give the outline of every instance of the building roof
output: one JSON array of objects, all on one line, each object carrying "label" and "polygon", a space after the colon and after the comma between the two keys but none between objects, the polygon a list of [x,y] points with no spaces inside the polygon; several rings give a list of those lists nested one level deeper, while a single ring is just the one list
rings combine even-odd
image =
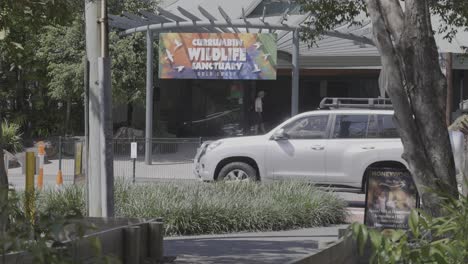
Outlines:
[{"label": "building roof", "polygon": [[[266,3],[270,4],[282,1],[264,0],[162,0],[161,7],[154,11],[143,11],[138,14],[132,14],[124,13],[124,17],[110,15],[110,25],[125,30],[126,35],[138,31],[144,31],[149,27],[154,31],[199,32],[259,32],[265,30],[277,33],[278,37],[278,51],[285,54],[279,57],[279,68],[291,68],[291,62],[287,55],[292,53],[292,30],[301,26],[310,15],[304,14],[288,14],[289,9],[282,15],[270,15]],[[313,45],[304,42],[300,43],[300,68],[380,68],[380,59],[378,51],[372,42],[372,26],[369,19],[360,26],[352,26],[344,25],[326,34]],[[436,32],[435,37],[440,52],[464,53],[464,46],[468,46],[468,32],[461,28],[451,43],[443,35]],[[443,22],[438,16],[432,16],[433,29],[438,29]],[[258,17],[258,8],[263,4],[263,15]],[[457,67],[463,67],[464,63],[457,62]],[[255,9],[256,16],[250,16]]]}]

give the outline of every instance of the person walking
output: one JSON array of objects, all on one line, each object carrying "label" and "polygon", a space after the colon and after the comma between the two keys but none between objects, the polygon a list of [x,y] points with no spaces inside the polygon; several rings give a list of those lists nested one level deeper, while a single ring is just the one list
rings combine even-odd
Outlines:
[{"label": "person walking", "polygon": [[263,91],[259,91],[256,98],[255,103],[255,118],[256,120],[254,130],[255,130],[255,134],[259,134],[259,128],[261,132],[263,135],[265,132],[265,130],[263,120],[263,99],[265,96],[265,92]]}]

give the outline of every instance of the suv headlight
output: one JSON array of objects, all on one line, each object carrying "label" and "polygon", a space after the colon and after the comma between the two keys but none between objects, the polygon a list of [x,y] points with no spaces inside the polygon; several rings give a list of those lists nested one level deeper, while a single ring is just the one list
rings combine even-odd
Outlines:
[{"label": "suv headlight", "polygon": [[223,142],[219,140],[220,141],[216,141],[209,144],[206,150],[207,152],[210,151],[214,150],[216,148],[222,144]]}]

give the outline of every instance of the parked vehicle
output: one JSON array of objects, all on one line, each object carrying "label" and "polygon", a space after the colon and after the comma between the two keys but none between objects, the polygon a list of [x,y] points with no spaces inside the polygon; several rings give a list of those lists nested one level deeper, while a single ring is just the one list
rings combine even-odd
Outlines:
[{"label": "parked vehicle", "polygon": [[390,107],[386,104],[378,104],[370,99],[366,104],[340,104],[349,107],[353,106],[360,107],[365,106],[369,109],[350,109],[339,106],[340,100],[335,99],[332,103],[326,104],[326,100],[322,101],[322,106],[332,105],[335,109],[306,112],[293,117],[278,126],[265,135],[222,139],[212,142],[205,142],[199,150],[195,158],[195,174],[205,181],[228,180],[240,181],[249,180],[277,180],[294,179],[307,180],[317,184],[338,185],[360,188],[364,188],[367,170],[372,167],[407,168],[407,164],[402,158],[403,146],[393,121],[393,110],[384,109]]}]

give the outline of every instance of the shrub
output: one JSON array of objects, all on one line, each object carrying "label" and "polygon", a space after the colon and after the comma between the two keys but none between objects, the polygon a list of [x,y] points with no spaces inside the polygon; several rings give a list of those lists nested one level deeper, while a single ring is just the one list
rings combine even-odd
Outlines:
[{"label": "shrub", "polygon": [[468,263],[468,197],[461,197],[457,199],[445,194],[439,194],[444,200],[442,206],[448,214],[442,217],[432,217],[421,210],[417,209],[412,211],[409,219],[409,230],[385,230],[381,232],[374,229],[369,229],[364,225],[356,223],[352,225],[353,234],[357,240],[362,255],[366,243],[369,241],[372,248],[372,252],[371,263],[436,263],[440,264],[449,263],[457,264]]},{"label": "shrub", "polygon": [[[332,193],[319,190],[309,184],[297,182],[287,182],[266,184],[248,183],[237,184],[221,183],[208,184],[204,183],[166,183],[135,185],[127,181],[119,179],[115,185],[115,215],[119,217],[128,217],[151,218],[161,217],[165,218],[166,234],[171,235],[183,235],[254,231],[281,230],[297,228],[323,226],[334,224],[343,223],[347,216],[345,202]],[[84,195],[78,191],[79,187],[68,187],[60,192],[46,192],[42,194],[45,208],[51,207],[64,212],[73,210],[67,207],[74,207],[83,212],[84,208],[84,201],[76,202]],[[65,201],[69,199],[74,201]]]},{"label": "shrub", "polygon": [[22,133],[20,133],[20,126],[17,124],[13,123],[9,123],[6,120],[1,124],[2,128],[2,134],[0,138],[0,145],[6,150],[13,153],[17,152],[22,151],[23,147],[22,142]]},{"label": "shrub", "polygon": [[86,215],[85,193],[83,187],[78,185],[70,185],[60,190],[50,189],[46,189],[40,192],[38,192],[36,205],[39,211],[45,212],[52,211],[60,215]]},{"label": "shrub", "polygon": [[[41,211],[33,209],[25,204],[28,198],[34,198],[34,196],[23,192],[18,194],[13,190],[0,189],[0,196],[7,199],[0,200],[0,211],[2,215],[2,219],[8,219],[5,226],[5,230],[1,232],[0,243],[0,255],[1,263],[4,263],[4,258],[6,254],[20,252],[26,252],[31,258],[33,263],[46,264],[52,264],[75,263],[70,250],[71,244],[64,244],[63,241],[70,240],[81,239],[87,230],[92,227],[79,222],[81,215],[72,213],[62,214],[52,210],[45,209]],[[17,254],[16,260],[19,264],[22,258],[21,254]],[[96,260],[101,258],[99,249],[96,254]]]}]

